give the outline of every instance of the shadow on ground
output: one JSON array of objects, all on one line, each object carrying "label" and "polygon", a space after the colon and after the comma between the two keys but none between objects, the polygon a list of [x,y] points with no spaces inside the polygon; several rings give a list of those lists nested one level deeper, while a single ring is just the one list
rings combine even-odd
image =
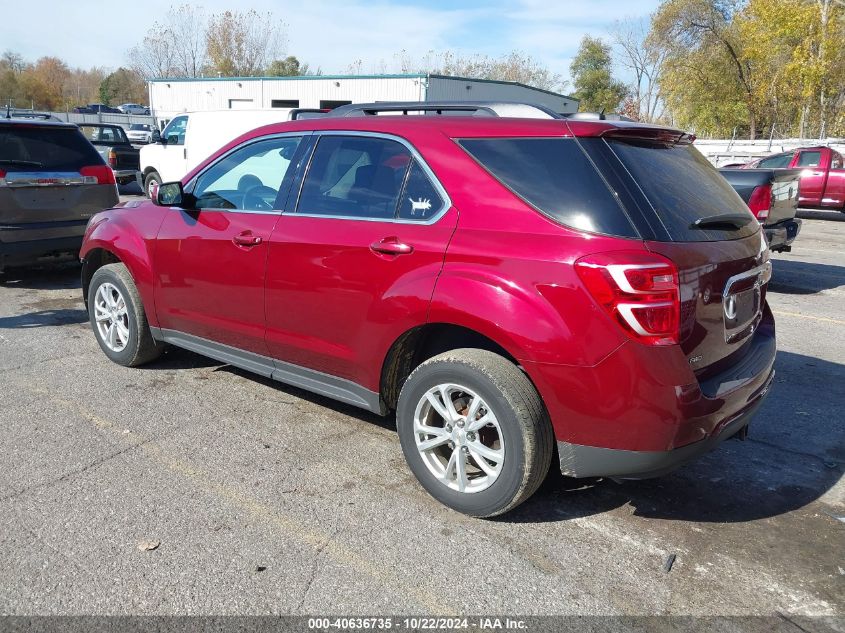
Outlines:
[{"label": "shadow on ground", "polygon": [[[505,522],[550,522],[595,515],[629,504],[636,516],[674,520],[722,523],[746,522],[776,516],[799,509],[816,500],[838,482],[845,470],[845,427],[840,423],[841,412],[845,407],[845,390],[819,389],[819,385],[837,385],[845,383],[845,365],[781,351],[775,364],[780,380],[752,423],[751,434],[747,441],[728,440],[715,450],[672,474],[656,479],[639,481],[577,480],[561,476],[554,460],[548,479],[530,500],[499,520]],[[218,369],[267,385],[295,397],[388,429],[396,429],[393,416],[383,417],[226,365],[220,365]],[[171,350],[160,360],[146,368],[167,370],[211,366],[218,363],[184,350]]]},{"label": "shadow on ground", "polygon": [[787,257],[773,258],[773,275],[769,285],[771,291],[780,293],[801,295],[818,293],[824,290],[845,287],[845,267],[827,264],[812,263],[791,259]]}]

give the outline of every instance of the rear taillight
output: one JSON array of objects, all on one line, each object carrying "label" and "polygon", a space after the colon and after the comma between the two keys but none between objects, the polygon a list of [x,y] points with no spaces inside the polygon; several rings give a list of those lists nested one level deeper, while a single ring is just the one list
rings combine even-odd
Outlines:
[{"label": "rear taillight", "polygon": [[84,184],[116,184],[114,173],[110,167],[106,165],[95,165],[93,166],[87,166],[80,169],[79,172],[83,177]]},{"label": "rear taillight", "polygon": [[749,208],[758,220],[762,222],[767,219],[770,211],[772,195],[772,186],[769,184],[756,187],[752,193],[748,203]]},{"label": "rear taillight", "polygon": [[0,170],[0,187],[2,187],[6,185],[5,177],[7,172],[1,169]]},{"label": "rear taillight", "polygon": [[109,151],[108,156],[108,164],[114,169],[117,165],[117,154],[113,149]]},{"label": "rear taillight", "polygon": [[680,302],[678,274],[677,269],[671,261],[658,255],[640,251],[620,251],[585,256],[576,261],[575,268],[582,282],[591,295],[613,319],[617,321],[631,338],[650,345],[670,345],[679,343]]}]

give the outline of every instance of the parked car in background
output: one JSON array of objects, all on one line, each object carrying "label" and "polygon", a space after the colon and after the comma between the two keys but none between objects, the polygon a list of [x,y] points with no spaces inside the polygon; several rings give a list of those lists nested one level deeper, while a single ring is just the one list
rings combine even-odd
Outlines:
[{"label": "parked car in background", "polygon": [[90,124],[78,124],[84,135],[94,146],[106,162],[114,171],[116,182],[121,185],[135,182],[141,187],[141,179],[139,165],[139,150],[132,145],[122,127],[118,125],[104,124]]},{"label": "parked car in background", "polygon": [[118,109],[105,104],[97,103],[92,104],[88,104],[86,107],[93,113],[104,113],[119,114],[123,113]]},{"label": "parked car in background", "polygon": [[71,112],[77,114],[95,114],[96,112],[88,106],[77,106],[72,109]]},{"label": "parked car in background", "polygon": [[77,126],[66,123],[40,120],[0,118],[0,272],[7,267],[27,265],[48,258],[76,258],[87,221],[95,213],[118,203],[114,174],[91,144],[84,138]]},{"label": "parked car in background", "polygon": [[160,134],[156,129],[152,134],[152,143],[141,149],[140,162],[145,192],[148,197],[153,186],[164,181],[178,180],[216,150],[244,132],[270,123],[286,121],[298,111],[294,109],[279,108],[271,110],[227,110],[186,113],[174,117]]},{"label": "parked car in background", "polygon": [[[507,116],[365,116],[390,104],[367,104],[366,112],[349,107],[335,116],[267,125],[232,140],[177,181],[153,187],[153,202],[103,212],[92,219],[83,244],[83,293],[95,337],[107,358],[128,367],[154,360],[168,343],[385,415],[395,410],[399,440],[410,470],[429,493],[447,506],[474,516],[492,516],[510,510],[535,493],[556,454],[563,474],[580,477],[643,478],[668,472],[745,430],[771,386],[776,349],[774,320],[765,298],[772,265],[760,225],[734,190],[679,130],[619,121],[564,120],[528,105],[546,119],[522,118],[511,103]],[[403,111],[447,110],[443,103],[401,104]],[[353,442],[344,449],[363,451],[365,446]]]},{"label": "parked car in background", "polygon": [[151,111],[147,107],[139,104],[127,103],[128,104],[123,104],[117,107],[117,109],[125,114],[134,115],[149,115]]},{"label": "parked car in background", "polygon": [[148,124],[130,124],[126,134],[130,142],[144,144],[150,143],[152,139],[153,126]]},{"label": "parked car in background", "polygon": [[771,169],[723,168],[719,171],[737,192],[763,227],[770,249],[774,251],[787,252],[791,251],[791,246],[800,231],[802,221],[795,217],[798,207],[800,169]]},{"label": "parked car in background", "polygon": [[845,212],[845,160],[841,154],[832,148],[824,146],[806,147],[761,158],[748,163],[744,168],[791,169],[800,169],[799,206],[825,209],[833,209]]}]

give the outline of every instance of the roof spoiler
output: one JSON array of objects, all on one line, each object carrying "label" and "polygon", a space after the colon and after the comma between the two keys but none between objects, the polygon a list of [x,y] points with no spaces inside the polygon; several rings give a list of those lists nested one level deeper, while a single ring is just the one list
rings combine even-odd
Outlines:
[{"label": "roof spoiler", "polygon": [[332,110],[329,116],[334,117],[372,116],[384,113],[390,113],[406,115],[413,113],[436,115],[461,114],[466,116],[510,117],[544,119],[562,119],[564,116],[543,105],[517,102],[457,101],[433,101],[431,102],[384,102],[353,104],[341,106]]},{"label": "roof spoiler", "polygon": [[608,129],[599,135],[604,138],[612,138],[622,140],[653,142],[672,145],[688,145],[693,143],[696,139],[695,135],[678,130],[669,129],[656,126],[643,125],[637,126],[614,128]]}]

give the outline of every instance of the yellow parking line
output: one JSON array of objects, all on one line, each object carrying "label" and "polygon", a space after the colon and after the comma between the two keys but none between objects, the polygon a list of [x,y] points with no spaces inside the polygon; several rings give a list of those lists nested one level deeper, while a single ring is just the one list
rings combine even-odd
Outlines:
[{"label": "yellow parking line", "polygon": [[823,322],[831,323],[839,325],[845,325],[845,321],[824,317],[820,317],[798,313],[785,311],[773,311],[773,314],[777,316],[782,316],[802,318]]}]

